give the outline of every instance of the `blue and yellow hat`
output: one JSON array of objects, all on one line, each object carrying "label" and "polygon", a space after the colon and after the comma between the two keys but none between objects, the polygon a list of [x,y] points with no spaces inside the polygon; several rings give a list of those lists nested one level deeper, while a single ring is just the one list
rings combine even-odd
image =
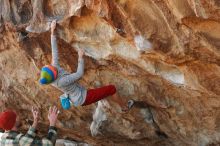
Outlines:
[{"label": "blue and yellow hat", "polygon": [[45,66],[41,69],[41,73],[40,82],[42,84],[49,84],[56,80],[57,76],[57,69],[51,65],[47,65]]}]

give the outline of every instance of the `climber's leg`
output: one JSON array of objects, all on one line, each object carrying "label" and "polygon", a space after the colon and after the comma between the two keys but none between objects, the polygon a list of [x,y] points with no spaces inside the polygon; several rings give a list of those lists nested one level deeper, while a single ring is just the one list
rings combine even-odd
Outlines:
[{"label": "climber's leg", "polygon": [[[119,104],[119,106],[123,109],[121,110],[125,112],[127,111],[131,108],[133,104],[132,100],[129,102],[126,101],[125,98],[121,98],[116,92],[116,89],[114,85],[107,85],[109,86],[100,87],[102,88],[91,89],[87,91],[87,95],[85,103],[84,102],[83,106],[91,104],[96,102],[109,96],[112,96],[112,101],[118,104]],[[128,103],[130,104],[127,104]]]},{"label": "climber's leg", "polygon": [[106,86],[94,89],[89,89],[87,92],[86,100],[85,101],[83,105],[88,105],[96,102],[107,97],[115,94],[116,93],[116,89],[114,85],[109,85],[107,86]]}]

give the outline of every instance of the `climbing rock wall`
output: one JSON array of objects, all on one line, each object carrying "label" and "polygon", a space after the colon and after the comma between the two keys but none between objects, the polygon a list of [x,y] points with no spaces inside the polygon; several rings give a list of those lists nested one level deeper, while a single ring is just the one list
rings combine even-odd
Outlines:
[{"label": "climbing rock wall", "polygon": [[[48,125],[46,110],[52,105],[58,105],[61,111],[57,125],[59,129],[59,137],[95,145],[140,146],[151,145],[184,146],[189,145],[193,146],[220,145],[220,55],[219,49],[220,45],[220,2],[216,0],[61,0],[0,0],[0,97],[6,102],[0,108],[15,108],[20,115],[23,122],[22,131],[26,130],[28,126],[28,119],[31,120],[30,107],[36,104],[41,110],[40,130],[39,134],[45,133]],[[62,110],[59,101],[60,91],[51,86],[42,86],[38,83],[40,68],[51,61],[51,53],[49,25],[54,18],[58,21],[57,33],[61,64],[67,71],[75,72],[77,65],[77,49],[84,48],[86,52],[86,65],[85,74],[79,82],[87,88],[92,88],[110,84],[115,84],[122,98],[137,100],[134,108],[127,114],[122,114],[118,106],[110,101],[111,97],[99,103],[84,107],[79,107],[66,111]],[[162,105],[168,107],[163,110]]]}]

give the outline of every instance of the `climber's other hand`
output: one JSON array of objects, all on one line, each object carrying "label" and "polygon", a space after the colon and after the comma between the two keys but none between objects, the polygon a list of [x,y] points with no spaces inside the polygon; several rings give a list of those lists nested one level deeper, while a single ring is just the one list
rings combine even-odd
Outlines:
[{"label": "climber's other hand", "polygon": [[56,27],[56,20],[53,20],[51,23],[51,32],[53,33]]}]

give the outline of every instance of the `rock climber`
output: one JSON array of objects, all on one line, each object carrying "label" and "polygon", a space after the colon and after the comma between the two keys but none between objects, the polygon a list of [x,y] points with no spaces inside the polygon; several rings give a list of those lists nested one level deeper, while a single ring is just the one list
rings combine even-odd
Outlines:
[{"label": "rock climber", "polygon": [[81,105],[82,106],[89,105],[109,96],[112,96],[112,101],[116,102],[121,108],[122,112],[126,112],[132,107],[133,103],[133,100],[129,100],[128,103],[124,98],[120,98],[118,94],[115,92],[117,91],[115,86],[113,85],[104,86],[99,88],[94,89],[90,89],[88,90],[77,82],[83,75],[84,73],[84,60],[83,58],[84,54],[84,50],[79,48],[78,53],[78,64],[77,71],[74,73],[70,73],[61,68],[59,64],[58,53],[57,43],[55,33],[56,24],[56,20],[54,20],[51,24],[51,35],[52,57],[52,63],[51,65],[47,65],[42,68],[41,71],[40,83],[43,85],[47,84],[51,84],[57,88],[64,92],[64,94],[60,96],[60,98],[61,104],[64,109],[69,109],[72,105],[77,106]]},{"label": "rock climber", "polygon": [[0,146],[30,146],[34,145],[43,146],[54,146],[56,141],[57,133],[56,127],[55,126],[57,119],[58,113],[58,109],[55,107],[49,109],[48,117],[50,125],[47,136],[46,138],[40,138],[36,136],[36,129],[38,124],[39,118],[39,113],[38,109],[34,108],[32,108],[32,112],[34,120],[32,125],[29,129],[27,133],[25,135],[19,132],[18,132],[20,125],[21,127],[21,122],[18,114],[12,110],[5,110],[4,112],[0,113]]}]

